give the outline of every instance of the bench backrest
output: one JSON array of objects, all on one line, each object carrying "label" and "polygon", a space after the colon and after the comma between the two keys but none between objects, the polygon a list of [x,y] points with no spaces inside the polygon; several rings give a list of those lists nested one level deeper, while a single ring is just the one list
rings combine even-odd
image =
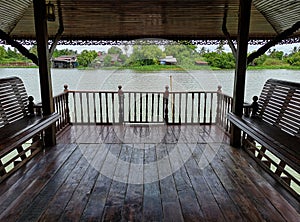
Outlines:
[{"label": "bench backrest", "polygon": [[0,128],[4,127],[4,126],[22,118],[28,115],[28,98],[25,87],[21,79],[17,77],[13,77],[9,78],[6,78],[0,79]]},{"label": "bench backrest", "polygon": [[262,91],[258,101],[259,105],[259,109],[258,114],[262,119],[270,124],[278,127],[289,134],[294,135],[300,137],[300,83],[291,82],[272,79],[269,79],[265,84]]}]

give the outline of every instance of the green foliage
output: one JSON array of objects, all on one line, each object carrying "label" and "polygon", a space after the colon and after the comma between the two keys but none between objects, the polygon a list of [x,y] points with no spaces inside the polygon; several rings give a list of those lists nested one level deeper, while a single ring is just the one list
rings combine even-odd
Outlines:
[{"label": "green foliage", "polygon": [[219,53],[215,52],[211,52],[204,55],[204,56],[206,59],[206,60],[210,66],[219,68],[224,69],[231,69],[235,67],[235,59],[232,54],[233,53],[227,53],[223,52]]},{"label": "green foliage", "polygon": [[122,51],[119,47],[113,46],[109,49],[108,50],[107,54],[115,54],[120,55],[124,53]]},{"label": "green foliage", "polygon": [[111,66],[111,61],[112,57],[110,55],[106,55],[104,58],[104,61],[103,62],[105,67],[107,67]]},{"label": "green foliage", "polygon": [[4,47],[2,46],[0,46],[0,57],[1,61],[2,59],[7,57],[7,53]]},{"label": "green foliage", "polygon": [[161,49],[156,45],[144,45],[140,43],[137,44],[139,45],[134,45],[133,47],[133,51],[131,55],[127,61],[127,65],[131,65],[135,66],[142,65],[140,66],[147,65],[152,65],[157,64],[159,63],[159,59],[163,56],[163,53]]},{"label": "green foliage", "polygon": [[262,65],[265,66],[279,66],[286,65],[286,62],[285,61],[274,58],[270,57],[272,58],[269,57],[269,59],[268,57]]},{"label": "green foliage", "polygon": [[77,59],[80,66],[87,67],[88,67],[88,66],[97,56],[98,55],[96,51],[94,50],[90,51],[86,50],[83,50],[80,55],[78,55]]},{"label": "green foliage", "polygon": [[299,51],[294,53],[290,56],[285,60],[291,65],[294,66],[300,66],[300,53]]},{"label": "green foliage", "polygon": [[55,58],[66,55],[76,55],[77,53],[77,51],[72,50],[68,49],[64,49],[60,50],[55,49],[53,53],[52,58]]},{"label": "green foliage", "polygon": [[165,47],[165,53],[166,55],[170,55],[176,58],[177,60],[177,64],[183,66],[190,65],[194,64],[196,59],[199,55],[195,49],[193,48],[195,47],[189,47],[186,45],[169,45]]},{"label": "green foliage", "polygon": [[267,55],[265,54],[263,54],[263,55],[253,60],[252,64],[250,65],[255,66],[259,66],[263,65],[263,64],[266,60],[267,59]]}]

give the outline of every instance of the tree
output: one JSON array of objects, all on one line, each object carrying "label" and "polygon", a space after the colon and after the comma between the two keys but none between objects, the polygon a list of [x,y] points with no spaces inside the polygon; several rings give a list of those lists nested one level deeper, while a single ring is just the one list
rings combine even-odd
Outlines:
[{"label": "tree", "polygon": [[76,55],[77,53],[77,51],[75,50],[76,51],[68,49],[63,49],[61,50],[55,49],[53,53],[52,57],[55,58],[66,55]]},{"label": "tree", "polygon": [[219,54],[216,52],[212,52],[204,55],[205,58],[209,65],[211,65],[211,66],[223,69],[231,69],[235,67],[235,59],[232,53],[227,53],[223,52]]},{"label": "tree", "polygon": [[299,51],[295,53],[288,57],[286,60],[290,65],[295,66],[300,66],[300,53]]},{"label": "tree", "polygon": [[196,59],[199,55],[195,49],[194,47],[190,47],[186,45],[180,44],[178,45],[169,45],[165,47],[165,54],[167,55],[171,55],[177,59],[178,66],[179,65],[187,65],[194,64],[194,63]]},{"label": "tree", "polygon": [[104,58],[103,62],[104,66],[108,67],[111,66],[111,60],[112,58],[108,53]]},{"label": "tree", "polygon": [[2,46],[0,46],[0,59],[2,60],[7,57],[7,53],[4,47]]},{"label": "tree", "polygon": [[97,56],[98,55],[96,51],[95,50],[89,51],[87,50],[83,50],[80,55],[79,54],[77,58],[79,65],[80,65],[84,67],[87,67]]},{"label": "tree", "polygon": [[114,46],[109,49],[108,50],[107,54],[111,54],[109,55],[115,54],[119,55],[123,54],[122,48],[121,50],[119,47]]},{"label": "tree", "polygon": [[133,51],[130,57],[127,62],[128,64],[135,65],[149,65],[158,64],[159,59],[162,57],[163,53],[161,49],[156,45],[148,45],[147,43],[141,42],[133,46]]}]

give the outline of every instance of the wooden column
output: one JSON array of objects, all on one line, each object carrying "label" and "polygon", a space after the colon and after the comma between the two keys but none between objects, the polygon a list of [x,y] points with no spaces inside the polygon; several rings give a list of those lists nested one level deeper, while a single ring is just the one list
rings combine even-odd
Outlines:
[{"label": "wooden column", "polygon": [[[241,117],[243,113],[243,108],[245,89],[245,84],[247,64],[247,56],[248,44],[249,32],[250,22],[251,8],[252,0],[240,0],[240,5],[239,22],[238,26],[237,53],[237,57],[235,73],[234,87],[233,102],[233,113]],[[232,146],[236,147],[240,147],[241,143],[241,131],[232,125],[231,130],[231,137],[230,142]]]},{"label": "wooden column", "polygon": [[[46,10],[46,6],[45,1],[37,0],[33,0],[34,10],[35,23],[35,27],[37,46],[38,55],[39,71],[40,82],[41,94],[42,103],[43,115],[48,115],[54,112],[53,96],[52,91],[52,85],[49,60],[48,38],[47,23]],[[45,133],[45,146],[51,146],[56,144],[55,128],[54,124],[46,130]]]}]

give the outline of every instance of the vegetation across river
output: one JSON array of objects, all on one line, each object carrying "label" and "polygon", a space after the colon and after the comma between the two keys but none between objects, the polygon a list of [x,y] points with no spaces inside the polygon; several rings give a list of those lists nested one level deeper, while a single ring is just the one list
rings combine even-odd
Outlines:
[{"label": "vegetation across river", "polygon": [[[121,47],[113,46],[109,48],[107,52],[91,50],[83,50],[80,54],[76,51],[67,49],[59,50],[54,51],[52,58],[56,58],[63,55],[76,55],[79,64],[79,68],[83,69],[90,68],[103,68],[107,69],[112,68],[130,69],[138,71],[176,70],[177,71],[191,69],[234,69],[235,65],[235,59],[232,53],[225,52],[223,44],[220,44],[214,51],[210,51],[204,47],[200,48],[191,44],[172,44],[164,46],[153,45],[149,44],[138,43],[132,46],[125,45]],[[284,52],[273,49],[256,59],[247,67],[250,69],[300,69],[300,48],[295,47],[289,54],[284,54]],[[0,67],[36,67],[31,61],[19,53],[16,49],[6,48],[0,45]],[[162,63],[162,58],[166,58],[167,56],[171,56],[176,59],[176,63],[167,65]],[[32,53],[37,54],[36,46],[33,46],[28,50]]]}]

